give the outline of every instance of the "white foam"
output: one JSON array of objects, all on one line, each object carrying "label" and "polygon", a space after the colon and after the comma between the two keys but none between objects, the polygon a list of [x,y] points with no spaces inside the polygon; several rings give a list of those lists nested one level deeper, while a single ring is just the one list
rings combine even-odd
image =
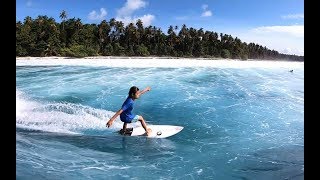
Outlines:
[{"label": "white foam", "polygon": [[36,57],[17,57],[16,60],[16,66],[54,66],[58,65],[79,66],[95,66],[118,67],[129,67],[136,68],[157,67],[168,68],[191,67],[208,67],[231,68],[250,68],[254,67],[267,68],[275,68],[273,67],[291,69],[304,67],[304,62],[300,62],[264,60],[249,60],[245,61],[237,60],[215,60],[193,59],[183,58],[179,59],[159,58],[130,58],[100,57],[91,57],[78,59],[76,58],[50,57],[42,57],[44,58]]},{"label": "white foam", "polygon": [[[27,97],[27,95],[20,91],[16,89],[16,126],[21,128],[51,132],[69,133],[76,134],[81,133],[86,130],[107,130],[106,126],[106,122],[114,115],[114,112],[104,110],[76,104],[70,103],[58,103],[38,102]],[[117,119],[112,125],[111,129],[120,129],[122,126],[122,122]]]},{"label": "white foam", "polygon": [[16,115],[17,117],[21,117],[26,116],[26,112],[31,111],[34,107],[39,106],[39,104],[35,102],[31,101],[28,101],[28,99],[24,93],[22,91],[16,90]]}]

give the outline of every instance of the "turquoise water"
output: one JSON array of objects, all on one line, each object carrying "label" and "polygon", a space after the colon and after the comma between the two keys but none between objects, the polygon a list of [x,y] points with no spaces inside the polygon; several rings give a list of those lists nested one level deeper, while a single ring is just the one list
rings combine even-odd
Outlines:
[{"label": "turquoise water", "polygon": [[[17,179],[182,179],[304,179],[304,68],[296,68],[292,74],[287,68],[206,68],[121,68],[78,66],[16,66],[16,175]],[[151,91],[146,93],[135,103],[134,112],[143,116],[149,124],[159,124],[184,126],[180,133],[165,139],[151,139],[143,137],[122,137],[115,132],[123,126],[118,118],[110,129],[105,127],[106,122],[121,106],[127,95],[129,88],[134,85],[142,89],[150,85]],[[139,123],[130,125],[138,126]]]}]

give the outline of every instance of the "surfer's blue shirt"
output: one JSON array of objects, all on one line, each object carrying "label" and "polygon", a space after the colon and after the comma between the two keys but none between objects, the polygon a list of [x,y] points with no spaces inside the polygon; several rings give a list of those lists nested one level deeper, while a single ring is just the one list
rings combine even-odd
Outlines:
[{"label": "surfer's blue shirt", "polygon": [[121,109],[124,111],[120,114],[120,119],[123,123],[124,122],[130,123],[135,116],[136,115],[132,114],[133,106],[134,102],[132,98],[128,97],[123,104]]}]

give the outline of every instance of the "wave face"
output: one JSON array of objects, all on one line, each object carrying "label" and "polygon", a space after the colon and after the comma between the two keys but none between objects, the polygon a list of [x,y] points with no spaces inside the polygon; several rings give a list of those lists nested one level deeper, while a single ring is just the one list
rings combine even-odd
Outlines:
[{"label": "wave face", "polygon": [[[289,66],[293,63],[287,62],[287,66],[262,68],[264,66],[245,68],[229,67],[177,67],[173,68],[157,67],[140,68],[75,65],[55,65],[35,66],[17,65],[16,71],[16,179],[90,179],[127,179],[131,178],[146,179],[179,179],[304,179],[304,66]],[[126,97],[130,87],[135,85],[142,89],[147,86],[151,86],[151,90],[135,102],[134,113],[144,116],[148,124],[178,125],[184,127],[183,131],[174,136],[164,139],[149,139],[141,137],[122,137],[115,132],[123,126],[118,117],[112,127],[108,129],[105,124],[121,106]],[[140,126],[139,122],[128,126]]]}]

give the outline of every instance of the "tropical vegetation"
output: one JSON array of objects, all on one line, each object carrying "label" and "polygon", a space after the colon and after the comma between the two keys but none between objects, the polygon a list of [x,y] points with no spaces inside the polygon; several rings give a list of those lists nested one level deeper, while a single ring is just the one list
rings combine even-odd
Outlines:
[{"label": "tropical vegetation", "polygon": [[20,57],[27,56],[38,56],[36,57],[51,56],[84,57],[89,56],[155,56],[188,57],[220,58],[237,59],[267,59],[265,60],[279,59],[303,61],[305,57],[301,56],[282,54],[274,50],[271,50],[259,44],[242,42],[239,38],[226,34],[210,31],[206,31],[202,28],[198,29],[183,24],[180,29],[176,26],[170,26],[165,33],[160,28],[153,26],[144,27],[143,23],[140,19],[125,26],[124,23],[113,18],[108,21],[103,19],[99,24],[83,24],[79,18],[72,18],[68,19],[65,11],[62,11],[59,16],[62,20],[60,24],[53,18],[45,16],[38,16],[35,20],[28,16],[22,21],[16,21],[16,56]]}]

